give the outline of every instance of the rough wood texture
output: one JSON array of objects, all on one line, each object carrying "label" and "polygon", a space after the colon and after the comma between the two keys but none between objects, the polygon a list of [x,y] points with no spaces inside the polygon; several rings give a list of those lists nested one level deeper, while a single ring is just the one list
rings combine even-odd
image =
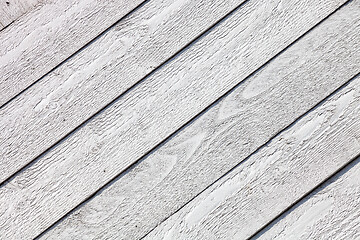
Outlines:
[{"label": "rough wood texture", "polygon": [[95,0],[67,0],[63,1],[49,0],[44,0],[33,9],[10,26],[0,32],[0,106],[19,93],[37,80],[106,29],[142,2],[144,0],[107,0],[103,1]]},{"label": "rough wood texture", "polygon": [[355,162],[332,178],[317,191],[302,201],[288,213],[262,235],[256,237],[256,239],[302,239],[306,240],[311,239],[360,239],[360,157]]},{"label": "rough wood texture", "polygon": [[[6,123],[0,126],[1,137],[0,142],[0,182],[8,177],[47,149],[138,81],[160,64],[183,47],[190,41],[213,24],[241,2],[237,0],[215,1],[154,0],[143,6],[102,37],[47,76],[0,111],[0,122]],[[330,9],[337,5],[331,4],[325,9],[323,14]]]},{"label": "rough wood texture", "polygon": [[4,28],[6,27],[17,19],[22,15],[30,10],[37,4],[38,0],[1,0],[0,5],[0,31]]},{"label": "rough wood texture", "polygon": [[[342,2],[316,1],[287,1],[282,6],[281,1],[264,1],[249,2],[211,32],[160,70],[156,72],[135,88],[77,131],[40,158],[31,166],[19,174],[0,189],[1,218],[0,235],[5,237],[28,238],[35,236],[73,208],[172,133],[249,74],[260,66],[331,12]],[[329,76],[325,74],[329,80],[320,82],[310,97],[302,98],[313,104],[320,95],[327,94],[340,82],[339,75],[345,77],[353,72],[354,64],[350,62],[345,67]],[[282,101],[282,91],[275,91],[281,95],[274,94],[271,99],[275,98],[279,107],[290,101]],[[294,101],[294,109],[303,109],[304,104]],[[296,90],[285,88],[293,99]],[[125,234],[142,235],[141,231],[132,231]],[[346,56],[355,56],[353,52],[345,51]],[[292,114],[279,110],[280,116]],[[246,101],[250,103],[254,101],[255,97]],[[25,141],[37,141],[34,137]],[[341,61],[348,62],[345,56]],[[45,134],[52,135],[55,130]]]},{"label": "rough wood texture", "polygon": [[[311,112],[286,131],[274,139],[267,145],[212,186],[159,226],[144,239],[246,239],[255,233],[285,209],[311,190],[360,153],[360,91],[360,76],[354,82],[327,101],[320,107]],[[287,235],[287,239],[297,239]]]},{"label": "rough wood texture", "polygon": [[[345,82],[354,73],[359,69],[360,54],[353,50],[359,47],[358,25],[354,27],[356,11],[349,11],[352,5],[333,16],[269,64],[205,114],[140,163],[136,168],[117,179],[113,184],[72,214],[43,237],[56,240],[58,238],[66,239],[72,236],[79,238],[127,238],[134,239],[142,236],[162,220],[171,214],[262,144],[274,134],[290,123],[300,114],[309,109],[312,105],[328,95],[333,89]],[[341,114],[341,106],[333,116],[335,121]],[[301,135],[294,135],[300,140]],[[331,61],[338,58],[338,62]]]}]

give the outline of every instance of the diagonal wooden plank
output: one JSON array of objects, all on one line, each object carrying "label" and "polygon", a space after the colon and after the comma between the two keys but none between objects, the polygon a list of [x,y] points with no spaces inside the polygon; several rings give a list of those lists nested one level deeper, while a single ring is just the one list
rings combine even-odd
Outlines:
[{"label": "diagonal wooden plank", "polygon": [[[29,167],[13,178],[0,188],[2,218],[0,230],[2,236],[14,235],[27,238],[35,236],[80,203],[105,184],[131,165],[182,126],[235,86],[249,74],[257,69],[320,21],[321,17],[334,10],[332,5],[328,5],[328,1],[291,2],[287,5],[282,5],[277,1],[254,1],[246,4],[188,49],[153,74],[131,91],[102,112],[40,158]],[[312,98],[315,98],[322,93],[327,95],[339,80],[336,74],[351,74],[357,66],[351,63],[345,68],[332,74],[331,78],[334,82],[328,80]],[[141,236],[142,232],[134,230],[131,234]],[[9,199],[18,199],[10,202]],[[28,219],[35,220],[30,223]]]},{"label": "diagonal wooden plank", "polygon": [[104,1],[92,0],[67,0],[63,1],[47,0],[42,0],[39,4],[8,27],[0,31],[0,106],[8,102],[51,70],[60,64],[69,57],[95,38],[109,27],[127,14],[145,0],[135,0],[131,1],[121,0],[108,0]]},{"label": "diagonal wooden plank", "polygon": [[[263,144],[267,150],[261,150],[233,171],[243,173],[250,169],[249,181],[255,179],[267,165],[258,158],[271,156],[277,143],[285,145],[284,156],[293,152],[306,155],[310,140],[305,131],[303,135],[295,133],[304,125],[315,132],[310,137],[317,137],[313,146],[321,135],[324,139],[329,136],[329,126],[336,124],[346,130],[347,125],[341,125],[347,119],[342,116],[343,106],[356,106],[355,95],[343,95],[338,102],[330,100],[328,104],[320,110],[315,110],[298,123],[269,143],[268,139],[292,122],[301,114],[308,110],[317,102],[328,95],[332,89],[344,83],[360,66],[360,54],[355,51],[359,46],[359,20],[356,20],[357,10],[353,5],[349,5],[324,22],[257,73],[246,81],[216,105],[142,161],[135,167],[119,177],[109,186],[100,192],[90,201],[81,206],[43,235],[43,239],[53,239],[73,237],[80,238],[129,238],[134,239],[140,237],[176,211],[222,175]],[[345,141],[341,143],[349,149],[340,153],[337,148],[331,148],[344,157],[350,157],[359,146],[353,136],[357,131],[344,131]],[[249,235],[262,225],[254,223],[250,220],[233,229],[244,229],[244,235]],[[315,127],[318,122],[310,121],[312,117],[316,117],[321,112],[327,113],[322,125],[323,133]],[[222,198],[226,191],[226,186],[211,196]],[[251,183],[245,186],[244,191],[250,191]],[[234,190],[238,191],[243,186],[240,182]],[[168,235],[169,239],[177,239],[178,235]],[[192,221],[202,214],[195,212]],[[221,217],[220,209],[234,209],[219,207],[218,212]],[[207,219],[211,220],[217,215],[211,215]],[[330,174],[335,163],[329,167]],[[179,223],[179,218],[175,218],[175,223]],[[189,239],[198,239],[192,235]],[[205,225],[211,228],[216,225]],[[313,127],[307,123],[315,123]],[[165,226],[173,226],[171,222]],[[353,100],[352,105],[346,104]],[[320,174],[326,174],[325,170]]]},{"label": "diagonal wooden plank", "polygon": [[12,23],[17,19],[27,12],[31,10],[38,2],[38,0],[2,0],[0,3],[0,31]]},{"label": "diagonal wooden plank", "polygon": [[[145,239],[247,239],[300,198],[305,195],[343,166],[360,154],[360,83],[360,77],[357,77],[353,82],[339,92],[274,139],[268,144],[205,191],[151,232]],[[288,235],[285,239],[296,239]]]},{"label": "diagonal wooden plank", "polygon": [[283,216],[263,234],[255,237],[257,239],[360,239],[360,185],[360,158],[357,158],[336,175],[331,178],[318,189],[304,199]]},{"label": "diagonal wooden plank", "polygon": [[[242,2],[237,0],[216,1],[153,0],[126,18],[95,42],[37,83],[37,84],[0,110],[0,134],[0,183],[6,179],[50,147],[104,107],[117,97],[142,79],[148,74],[213,24]],[[335,4],[329,4],[330,9]],[[203,21],[205,16],[208,21]]]}]

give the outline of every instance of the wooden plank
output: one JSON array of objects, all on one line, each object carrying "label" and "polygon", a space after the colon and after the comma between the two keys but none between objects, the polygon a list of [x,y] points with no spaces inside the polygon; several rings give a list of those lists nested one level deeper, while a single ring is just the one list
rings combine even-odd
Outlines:
[{"label": "wooden plank", "polygon": [[[330,91],[345,82],[351,74],[359,70],[360,54],[353,50],[359,47],[358,25],[354,27],[358,14],[353,4],[341,10],[295,44],[252,77],[246,81],[224,99],[146,158],[132,170],[121,176],[109,186],[58,224],[43,237],[47,239],[62,239],[71,236],[77,238],[121,238],[135,239],[142,236],[174,212],[264,143],[272,136],[293,121],[301,114],[308,110],[317,102],[328,95]],[[303,123],[308,123],[313,113],[296,125],[298,130]],[[333,115],[334,122],[341,116],[341,107]],[[254,161],[248,160],[242,169],[246,170]],[[305,147],[304,154],[306,154],[306,135],[301,146]],[[301,134],[296,138],[291,141],[301,140]],[[284,132],[278,139],[289,134]],[[295,143],[290,142],[290,146],[296,147]],[[349,144],[348,151],[354,150]],[[341,153],[345,158],[347,151]],[[337,109],[332,105],[332,111]],[[262,164],[258,160],[254,163]],[[331,110],[326,115],[331,115]],[[288,155],[292,152],[289,148]]]},{"label": "wooden plank", "polygon": [[[139,9],[102,37],[47,76],[0,111],[0,130],[2,134],[0,141],[0,167],[2,171],[0,175],[0,183],[6,179],[43,152],[125,91],[148,74],[156,67],[178,51],[199,34],[221,18],[239,4],[239,0],[213,1],[154,0]],[[337,4],[331,4],[327,7],[331,9]],[[203,21],[205,16],[208,21]]]},{"label": "wooden plank", "polygon": [[17,19],[25,13],[32,9],[38,2],[38,0],[2,0],[0,3],[0,31],[4,28],[6,27]]},{"label": "wooden plank", "polygon": [[[1,202],[7,205],[1,209],[3,213],[0,229],[2,236],[10,236],[32,237],[50,225],[128,167],[192,118],[243,79],[246,75],[255,70],[300,35],[318,22],[319,12],[325,15],[335,9],[329,8],[328,1],[291,2],[284,6],[275,1],[254,1],[247,4],[212,31],[198,41],[189,49],[170,62],[108,108],[44,155],[28,168],[13,178],[0,189]],[[334,66],[337,71],[327,75],[328,81],[321,83],[321,90],[316,87],[308,98],[309,92],[301,99],[301,103],[294,101],[298,109],[306,109],[303,99],[310,101],[327,94],[337,85],[344,81],[337,76],[345,77],[352,74],[359,67],[349,59],[357,55],[357,51],[348,51],[342,61],[341,71]],[[139,236],[145,232],[133,231],[123,233]],[[294,89],[287,89],[291,97],[294,96]],[[275,94],[271,99],[279,100],[283,98]],[[264,36],[269,40],[268,45],[264,40]],[[253,102],[256,97],[245,101]],[[332,32],[327,32],[323,38],[328,35]],[[28,219],[35,219],[30,223]],[[300,7],[303,11],[297,11]],[[309,106],[314,102],[308,102]],[[243,43],[240,47],[239,42]]]},{"label": "wooden plank", "polygon": [[0,32],[0,107],[70,56],[113,24],[142,2],[144,0],[125,1],[127,0],[109,0],[105,1],[91,0],[68,0],[64,1],[44,0],[37,6],[8,27]]},{"label": "wooden plank", "polygon": [[[229,173],[152,231],[145,239],[247,239],[284,210],[327,178],[360,153],[360,87],[360,77],[357,77],[351,84],[308,114],[290,128],[275,138],[271,142]],[[289,235],[286,239],[293,239]]]},{"label": "wooden plank", "polygon": [[313,193],[298,204],[267,231],[262,235],[258,236],[257,239],[360,239],[360,163],[360,158],[358,158],[348,167],[332,178],[317,191]]}]

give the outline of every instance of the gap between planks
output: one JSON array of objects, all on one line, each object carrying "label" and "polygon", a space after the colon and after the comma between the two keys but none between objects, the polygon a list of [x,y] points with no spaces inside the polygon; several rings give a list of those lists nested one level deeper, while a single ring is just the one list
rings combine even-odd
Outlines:
[{"label": "gap between planks", "polygon": [[[14,78],[13,80],[11,75],[5,79],[0,82],[1,86],[0,91],[1,91],[0,100],[0,109],[4,108],[8,104],[13,101],[45,77],[51,72],[55,70],[66,62],[71,58],[79,53],[107,32],[124,19],[130,15],[135,11],[144,5],[144,4],[150,0],[145,0],[141,2],[137,0],[127,6],[128,10],[125,10],[125,13],[120,12],[112,14],[103,14],[104,19],[112,17],[117,14],[121,16],[120,18],[113,23],[111,22],[109,27],[105,26],[99,27],[100,31],[96,33],[86,37],[89,39],[82,43],[83,40],[77,41],[71,43],[70,51],[66,49],[64,52],[63,56],[59,57],[60,61],[51,59],[48,59],[46,64],[43,64],[46,66],[40,66],[36,65],[36,61],[42,58],[50,58],[47,56],[42,56],[43,55],[47,55],[43,53],[44,49],[42,48],[35,50],[42,55],[35,59],[30,59],[29,55],[27,59],[16,59],[17,65],[23,64],[25,66],[19,74],[19,69],[9,71],[12,75],[16,75],[16,82]],[[8,35],[11,30],[18,26],[13,26],[14,20],[12,26],[8,26],[0,30],[0,34]],[[27,37],[31,36],[36,30],[30,33],[26,32],[22,27],[20,23],[20,29],[16,30],[15,34],[18,34],[18,32],[28,33],[29,35]],[[26,69],[30,66],[36,68],[41,69],[40,73],[35,73]],[[56,36],[51,36],[44,35],[50,39],[54,39],[61,40],[65,42],[67,41],[60,38],[58,33]],[[40,10],[47,4],[42,3],[39,9],[33,8],[33,13],[36,10],[42,11]],[[34,49],[26,48],[26,50],[21,50],[25,53],[29,51],[33,51],[36,47],[32,46]],[[19,88],[14,90],[6,90],[9,86],[4,84],[10,84],[10,89],[11,88]],[[6,37],[8,36],[4,36],[1,38],[6,38],[2,41],[11,42]],[[9,65],[4,64],[0,66],[4,69]],[[26,22],[22,24],[27,24],[28,19],[20,19]],[[8,54],[6,51],[0,58],[0,59]],[[50,35],[54,29],[48,30],[47,31]],[[12,86],[11,85],[14,81],[17,85],[16,87]],[[32,17],[29,11],[26,17]],[[0,71],[2,74],[1,78],[7,74]],[[47,46],[50,50],[55,51],[55,50],[48,46]],[[46,24],[38,27],[40,28],[46,26]],[[29,26],[25,26],[26,31],[28,27]],[[16,48],[10,50],[12,51],[16,50]],[[84,38],[84,34],[80,37]],[[35,15],[34,18],[39,17]],[[40,15],[40,19],[41,18],[44,17]],[[34,24],[37,24],[36,20]],[[34,39],[32,42],[36,42]],[[65,9],[61,9],[60,12],[63,10]],[[26,73],[29,75],[24,75]],[[5,33],[5,29],[7,30]],[[75,48],[72,46],[76,46]]]},{"label": "gap between planks", "polygon": [[[52,94],[53,87],[51,82],[62,82],[62,78],[49,80],[50,76],[40,80],[50,82],[34,93],[24,94],[15,102],[1,110],[3,118],[0,113],[1,120],[10,121],[3,126],[4,133],[3,154],[6,158],[7,165],[1,167],[9,171],[0,176],[0,181],[2,184],[7,181],[27,167],[34,161],[43,155],[43,153],[48,151],[70,136],[75,132],[127,94],[133,90],[160,69],[185,51],[196,42],[242,7],[248,0],[239,3],[235,0],[227,3],[226,8],[218,7],[222,5],[204,5],[196,10],[205,15],[210,11],[212,12],[212,21],[197,25],[194,32],[183,37],[180,43],[180,49],[178,50],[176,44],[167,43],[163,45],[169,48],[155,65],[156,67],[147,66],[145,73],[134,78],[132,70],[123,74],[125,70],[117,75],[117,79],[113,80],[107,79],[107,86],[101,86],[95,91],[89,88],[87,91],[95,92],[95,96],[90,95],[94,93],[86,92],[80,94],[76,92],[71,94],[71,98],[76,97],[71,102],[59,103],[56,99],[51,101],[61,105],[54,111],[47,109],[37,112],[36,109],[40,104],[36,104],[30,103],[35,99],[41,102]],[[144,58],[134,63],[130,61],[124,63],[131,70],[130,66],[143,65],[149,65],[149,63],[143,64]],[[101,76],[92,80],[93,84],[104,80]],[[188,21],[193,20],[191,11],[185,13],[191,17],[184,18]],[[78,112],[79,108],[84,108],[85,110],[75,116],[74,112]],[[140,18],[134,9],[132,17]],[[66,118],[67,119],[73,118],[72,121],[61,121]],[[11,145],[6,146],[6,141],[11,142]],[[105,98],[103,98],[101,92],[105,92]],[[67,97],[61,95],[61,101]],[[22,138],[17,138],[18,134],[22,134]],[[72,60],[66,64],[73,65]],[[60,75],[63,73],[52,73],[54,75]],[[140,45],[140,50],[144,48],[144,45]],[[25,125],[29,122],[33,123],[29,126]],[[24,141],[24,139],[33,139],[30,141]],[[90,86],[89,80],[85,85]],[[114,31],[108,34],[115,35]],[[193,9],[194,5],[187,8]],[[228,13],[228,8],[233,9]],[[150,62],[154,59],[146,59]],[[134,72],[142,72],[135,69]],[[35,85],[31,90],[35,91]],[[43,91],[46,91],[46,95],[44,96]],[[227,13],[223,17],[223,12]],[[220,20],[216,17],[220,15]],[[120,81],[122,85],[118,87]],[[43,114],[47,114],[45,119]],[[0,161],[0,165],[5,164]],[[131,59],[135,57],[130,55]],[[126,78],[129,74],[131,77]],[[71,105],[74,101],[76,104]],[[20,157],[21,161],[17,161]],[[176,34],[181,34],[182,31]],[[50,124],[48,119],[51,119]],[[236,7],[232,8],[234,4]]]},{"label": "gap between planks", "polygon": [[[235,9],[229,13],[223,18],[204,32],[193,41],[168,59],[157,68],[152,71],[143,78],[137,82],[131,87],[125,90],[126,91],[114,99],[109,103],[105,104],[102,108],[96,111],[89,117],[81,121],[74,126],[74,128],[56,135],[58,139],[53,142],[48,139],[44,142],[42,142],[35,148],[35,146],[31,145],[28,147],[33,151],[26,151],[28,149],[22,150],[22,154],[24,150],[27,154],[32,154],[27,161],[23,153],[20,158],[26,163],[21,166],[17,167],[17,171],[9,170],[14,172],[6,177],[2,176],[0,188],[6,181],[9,181],[12,177],[16,175],[24,169],[30,166],[32,162],[39,158],[46,152],[53,148],[84,126],[91,120],[107,109],[117,101],[135,88],[147,78],[153,74],[157,70],[161,67],[166,64],[188,48],[192,44],[200,39],[204,35],[211,30],[217,25],[225,20],[233,14],[239,8],[244,4],[241,4]],[[33,135],[37,132],[32,132],[30,136],[27,137],[37,138],[41,139],[43,135],[44,136],[48,135],[46,133],[52,129],[57,129],[60,127],[51,125],[51,128],[46,130],[45,132],[38,132],[42,135]],[[44,131],[44,129],[48,128],[47,124],[44,125],[37,122],[34,126]],[[13,161],[11,157],[6,161],[11,163],[16,161],[16,164],[20,164],[20,162],[14,160],[20,157],[16,157]],[[16,148],[18,150],[11,149],[11,152],[18,154],[19,150]],[[13,146],[17,146],[19,143],[15,144],[15,141],[11,141]],[[37,151],[40,149],[38,146],[41,146],[41,150],[40,152],[35,152],[34,149]],[[4,169],[12,169],[9,165]],[[24,144],[22,144],[20,149],[24,149]],[[58,119],[60,122],[59,117],[53,119]],[[33,107],[29,106],[29,110]],[[77,122],[79,117],[77,117],[76,120]],[[9,129],[4,129],[5,132]],[[10,122],[8,127],[11,126]],[[25,130],[21,132],[27,132]],[[285,48],[282,52],[287,49]],[[280,53],[275,56],[273,58],[280,54]],[[53,132],[52,135],[55,135]],[[272,60],[270,59],[268,62]]]},{"label": "gap between planks", "polygon": [[[343,177],[348,175],[353,170],[360,167],[360,154],[354,158],[340,168],[332,175],[327,178],[317,186],[311,191],[299,199],[293,204],[287,208],[280,214],[274,219],[266,225],[259,231],[253,235],[250,239],[261,239],[276,227],[281,221],[285,221],[289,215],[298,211],[301,206],[308,204],[312,197],[316,197],[316,195],[325,190],[332,187],[337,181]],[[344,234],[347,235],[346,231]],[[350,239],[355,239],[354,237]],[[286,234],[286,230],[284,233]],[[343,186],[346,187],[348,186]]]},{"label": "gap between planks", "polygon": [[[359,122],[357,116],[360,110],[359,104],[360,96],[360,82],[359,73],[349,83],[337,92],[326,98],[318,107],[307,114],[266,144],[262,148],[243,161],[244,165],[239,165],[220,179],[207,190],[197,196],[197,200],[192,199],[192,203],[188,202],[184,209],[178,210],[164,226],[158,225],[155,234],[162,234],[159,236],[152,233],[150,239],[157,239],[164,235],[176,239],[191,239],[195,236],[187,232],[200,233],[207,233],[205,227],[212,228],[228,233],[226,229],[243,232],[258,221],[271,221],[271,217],[280,216],[276,213],[281,212],[303,195],[308,193],[342,169],[359,154],[360,139]],[[191,221],[190,214],[194,218],[202,214],[199,209],[205,206],[211,206],[211,200],[218,197],[223,200],[209,210],[204,210],[207,214],[195,224],[188,226],[182,223]],[[217,239],[249,239],[243,236],[216,235]],[[236,186],[236,191],[226,193],[226,189],[233,189],[228,186]],[[211,239],[210,235],[206,236],[200,235],[205,239]],[[261,199],[271,203],[265,204]],[[167,233],[183,233],[176,235]],[[242,216],[249,216],[245,220]],[[254,189],[248,190],[247,186]],[[277,194],[281,191],[285,194]],[[261,191],[262,186],[266,189]],[[233,227],[229,226],[229,221]],[[310,133],[307,132],[310,127]],[[249,202],[250,206],[245,203]]]},{"label": "gap between planks", "polygon": [[322,181],[318,183],[315,187],[307,192],[302,196],[286,208],[280,213],[270,221],[248,238],[247,237],[248,240],[253,239],[258,239],[262,237],[262,235],[287,215],[293,211],[295,211],[297,206],[298,206],[311,196],[318,192],[322,189],[329,185],[329,183],[333,181],[334,179],[346,174],[349,170],[357,165],[360,159],[360,154],[357,155],[357,156],[350,160],[338,169],[332,174],[327,177]]},{"label": "gap between planks", "polygon": [[38,2],[38,0],[4,0],[0,2],[0,32],[9,27],[12,23],[32,9]]}]

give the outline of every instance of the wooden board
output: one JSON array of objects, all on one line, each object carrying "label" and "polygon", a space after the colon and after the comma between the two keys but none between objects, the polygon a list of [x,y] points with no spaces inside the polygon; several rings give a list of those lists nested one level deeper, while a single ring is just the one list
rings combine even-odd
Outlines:
[{"label": "wooden board", "polygon": [[[0,110],[0,118],[2,135],[0,141],[0,167],[2,171],[0,175],[0,183],[6,179],[69,133],[149,73],[217,21],[241,2],[237,0],[215,1],[154,0],[144,6],[116,26],[102,37],[54,71],[16,99]],[[328,10],[338,5],[330,4],[323,12]],[[205,16],[208,21],[203,21]]]},{"label": "wooden board", "polygon": [[[0,111],[0,122],[4,123],[0,128],[2,135],[0,141],[0,167],[3,171],[0,177],[0,183],[50,147],[121,93],[160,63],[162,61],[155,61],[153,57],[161,59],[163,52],[154,48],[152,44],[158,40],[157,38],[147,46],[154,51],[144,51],[143,38],[136,42],[138,52],[149,54],[138,58],[130,54],[124,57],[128,65],[121,69],[122,58],[126,49],[122,41],[116,42],[121,36],[125,39],[129,28],[125,28],[119,35],[109,33],[110,39],[104,38],[104,42],[100,41],[81,53],[78,61],[70,62],[50,75],[37,87],[32,88]],[[261,50],[248,48],[262,43],[264,34],[257,30],[258,35],[253,35],[254,43],[248,37],[255,28],[264,29],[263,23],[259,21],[250,24],[248,19],[239,19],[243,24],[237,28],[229,21],[221,26],[234,30],[228,34],[228,39],[237,34],[238,30],[245,31],[236,39],[248,44],[244,48],[239,49],[240,55],[238,57],[244,56],[246,62],[240,63],[243,70],[238,78],[233,77],[229,85],[225,89],[241,79],[254,70],[275,53],[280,50],[296,36],[305,31],[313,24],[337,7],[342,1],[330,1],[318,0],[317,6],[324,4],[317,15],[311,15],[317,7],[303,16],[294,15],[288,18],[301,18],[306,24],[296,25],[294,20],[294,31],[288,26],[282,30],[288,39],[277,36],[278,46],[264,46],[264,55]],[[195,55],[201,53],[203,46],[199,46],[197,51],[188,56],[195,62],[199,59]],[[218,39],[219,46],[239,44],[234,41],[230,43],[222,43],[222,39]],[[219,52],[221,58],[220,48],[208,49],[209,55],[215,52]],[[169,44],[172,53],[176,51],[178,46]],[[273,28],[268,29],[266,34],[277,34]],[[263,20],[269,18],[271,12],[264,12]],[[282,19],[283,10],[279,7],[278,19]],[[165,27],[163,33],[168,33],[173,24]],[[146,70],[141,75],[140,66],[146,66]],[[266,4],[257,10],[256,14],[266,8]],[[247,57],[246,56],[255,50],[257,55]],[[223,63],[212,58],[214,65]],[[221,33],[216,32],[211,36],[221,37]],[[109,52],[104,50],[110,48],[114,55],[109,56]],[[172,73],[170,67],[166,70],[169,77]],[[185,9],[196,9],[199,13],[199,8],[191,6]],[[177,36],[182,36],[185,31],[179,31]],[[161,39],[168,41],[168,34]],[[187,19],[191,22],[191,10]],[[214,44],[210,36],[209,44]],[[218,84],[226,86],[227,82]],[[276,25],[278,30],[283,26]],[[195,15],[202,19],[203,15]],[[220,93],[225,91],[219,87]],[[262,59],[257,60],[258,54]],[[135,33],[140,28],[135,28]],[[202,9],[208,9],[207,5]],[[191,78],[197,79],[197,75]],[[216,7],[209,9],[213,11]],[[288,30],[290,34],[285,34]],[[147,20],[149,15],[143,21]],[[266,38],[270,42],[270,38]],[[254,59],[254,63],[250,62]],[[251,6],[256,7],[261,5]]]},{"label": "wooden board", "polygon": [[[205,107],[230,86],[241,80],[246,73],[245,69],[257,66],[247,66],[248,61],[254,64],[262,59],[266,61],[282,44],[269,44],[265,49],[253,46],[260,46],[254,41],[261,36],[270,37],[272,43],[278,41],[286,45],[286,39],[290,38],[287,27],[294,30],[296,25],[302,28],[311,21],[311,12],[318,7],[325,8],[318,3],[306,10],[309,15],[304,19],[305,15],[297,10],[293,2],[290,9],[284,8],[278,16],[284,19],[284,14],[288,14],[294,18],[292,24],[283,22],[276,18],[275,10],[279,5],[266,4],[263,8],[259,7],[260,2],[252,2],[241,9],[176,59],[154,74],[143,83],[122,98],[41,158],[30,167],[14,178],[1,189],[2,200],[7,207],[1,209],[7,217],[0,228],[4,236],[18,232],[29,237],[44,229],[85,199],[165,138]],[[359,64],[351,60],[357,57],[352,45],[354,38],[352,27],[343,41],[348,51],[337,52],[337,45],[342,46],[341,42],[325,47],[329,53],[336,54],[342,61],[344,65],[336,65],[328,67],[333,71],[324,71],[324,77],[327,81],[311,77],[311,73],[319,71],[315,68],[304,67],[304,77],[298,70],[293,78],[294,84],[281,84],[281,90],[270,88],[267,100],[260,94],[242,99],[238,106],[249,104],[249,108],[239,114],[244,117],[266,116],[261,112],[247,111],[251,109],[265,109],[279,107],[276,111],[279,115],[274,118],[267,116],[259,127],[265,136],[256,135],[254,139],[236,143],[242,145],[249,146],[249,150],[244,147],[242,153],[251,152],[289,122],[286,121],[273,128],[273,120],[284,116],[295,118],[340,85],[358,69]],[[128,231],[120,232],[126,236],[141,236],[149,230],[160,220],[157,216],[164,217],[162,211],[181,205],[181,199],[173,204],[164,206],[151,221],[143,220],[142,224],[150,224],[134,231],[133,224],[127,226]],[[315,32],[320,45],[324,40],[337,39],[339,32],[325,24],[326,29],[333,29],[324,32],[324,28]],[[231,127],[225,124],[232,116],[225,108],[220,117],[210,118],[219,121],[223,119],[221,126],[215,129],[228,132]],[[253,36],[239,34],[245,32],[238,29],[227,28],[227,23],[232,26],[248,28],[251,21],[255,29],[247,29]],[[260,11],[265,18],[264,8],[273,14],[265,21],[256,15]],[[221,135],[209,146],[216,150],[216,145],[226,140]],[[299,97],[290,107],[284,96],[292,99],[296,91]],[[244,53],[242,48],[231,47],[231,43],[238,47],[237,42],[243,42],[248,47]],[[306,45],[292,51],[290,56],[306,51]],[[239,121],[247,124],[241,129],[249,129],[256,121]],[[234,58],[222,58],[218,55],[227,56],[224,48],[233,54]],[[224,172],[235,163],[233,158],[229,164],[224,163]],[[321,56],[314,53],[315,61],[320,63]],[[193,168],[197,172],[206,162],[202,161],[199,168]],[[286,106],[294,112],[280,110]],[[205,187],[206,183],[199,181],[199,187]],[[336,20],[337,28],[341,26],[341,20]],[[31,224],[26,221],[30,217],[35,220]],[[18,200],[9,205],[9,198]],[[17,220],[19,224],[13,224],[15,215]],[[308,79],[299,83],[298,78]],[[237,110],[234,105],[230,105],[230,109]],[[347,22],[343,28],[350,29]],[[218,171],[222,166],[213,166]],[[217,67],[221,61],[221,72]],[[230,72],[226,65],[235,70]],[[17,207],[23,203],[27,204],[23,207]],[[192,56],[201,56],[200,60]],[[295,21],[295,14],[300,18]],[[248,49],[255,51],[250,54]],[[187,168],[188,173],[194,173]],[[219,49],[224,51],[213,52]],[[191,161],[186,164],[195,163]]]},{"label": "wooden board", "polygon": [[[108,187],[99,193],[89,202],[83,205],[45,235],[44,238],[55,239],[71,236],[78,238],[127,238],[134,239],[142,236],[217,179],[265,142],[273,135],[293,121],[318,101],[329,94],[331,89],[346,82],[348,70],[342,68],[348,66],[351,73],[359,70],[359,54],[349,55],[358,45],[357,27],[353,27],[356,12],[352,4],[325,22],[270,63],[256,75],[249,79],[232,93],[145,159],[132,170],[121,176]],[[333,114],[334,120],[341,114],[341,107],[337,113]],[[257,90],[262,90],[258,94],[253,90],[255,85]],[[338,62],[331,61],[335,56]],[[302,124],[310,121],[305,119]],[[340,61],[345,65],[338,65]],[[297,138],[301,140],[301,134]],[[349,147],[349,151],[354,149]],[[342,152],[343,156],[348,156]]]},{"label": "wooden board", "polygon": [[335,239],[360,239],[360,181],[360,157],[351,164],[338,174],[333,177],[328,181],[318,190],[303,200],[283,216],[262,235],[256,237],[256,239]]},{"label": "wooden board", "polygon": [[[357,77],[349,86],[343,89],[284,132],[275,138],[267,145],[209,188],[151,232],[145,239],[246,239],[250,237],[284,210],[310,191],[329,176],[360,154],[360,101],[360,77]],[[289,235],[286,239],[293,239]]]},{"label": "wooden board", "polygon": [[23,15],[25,13],[31,10],[38,2],[38,0],[2,0],[0,3],[0,31],[12,23],[17,19]]},{"label": "wooden board", "polygon": [[48,0],[43,0],[30,11],[12,24],[7,28],[0,31],[0,107],[14,97],[58,65],[117,21],[142,2],[144,0],[135,0],[131,1],[121,0],[109,0],[105,1],[93,0],[68,0],[64,1]]}]

